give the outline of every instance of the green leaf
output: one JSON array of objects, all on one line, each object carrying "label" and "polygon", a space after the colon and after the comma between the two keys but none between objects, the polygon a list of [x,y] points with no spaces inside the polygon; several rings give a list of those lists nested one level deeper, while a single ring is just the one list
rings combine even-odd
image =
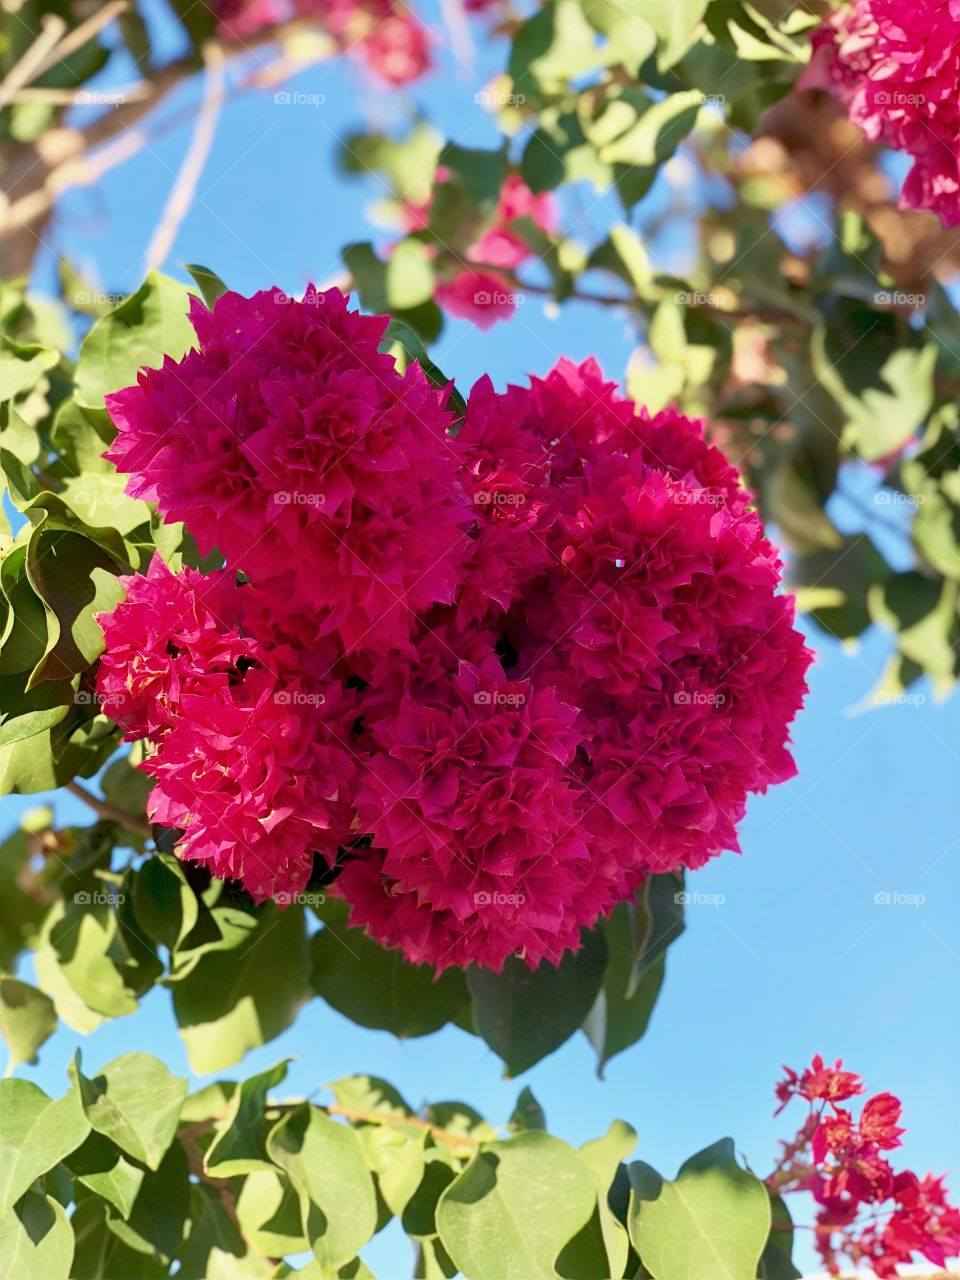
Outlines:
[{"label": "green leaf", "polygon": [[47,681],[31,690],[26,690],[24,676],[0,676],[0,746],[33,736],[53,727],[63,721],[74,704],[74,690],[71,681]]},{"label": "green leaf", "polygon": [[236,1205],[237,1218],[244,1236],[254,1250],[269,1257],[308,1251],[309,1245],[304,1236],[299,1197],[285,1176],[273,1167],[257,1169],[244,1179]]},{"label": "green leaf", "polygon": [[769,1196],[763,1183],[736,1163],[733,1141],[727,1137],[684,1162],[675,1181],[665,1181],[648,1165],[638,1162],[630,1166],[631,1194],[627,1221],[631,1241],[654,1280],[701,1280],[707,1274],[714,1280],[753,1280],[770,1231],[771,1213]]},{"label": "green leaf", "polygon": [[517,1075],[556,1049],[583,1023],[600,989],[607,960],[606,944],[600,930],[584,933],[582,946],[575,952],[567,952],[558,966],[543,961],[534,971],[516,957],[509,958],[500,974],[485,969],[473,968],[467,971],[467,982],[473,1001],[474,1020],[478,1033],[503,1060],[507,1075]]},{"label": "green leaf", "polygon": [[70,1280],[165,1280],[169,1269],[151,1254],[132,1249],[111,1231],[108,1224],[109,1210],[105,1202],[92,1196],[85,1196],[79,1202],[70,1220],[77,1245]]},{"label": "green leaf", "polygon": [[187,263],[185,268],[197,285],[208,308],[212,310],[217,299],[229,291],[229,287],[211,270],[201,265]]},{"label": "green leaf", "polygon": [[236,950],[212,952],[203,956],[189,974],[174,986],[174,1008],[193,1071],[202,1074],[218,1071],[239,1061],[247,1051],[265,1043],[287,1028],[310,993],[308,986],[309,961],[303,910],[295,905],[281,911],[270,903],[259,916],[255,928]]},{"label": "green leaf", "polygon": [[37,344],[20,344],[0,335],[0,402],[10,400],[33,389],[46,372],[53,368],[59,361],[59,352]]},{"label": "green leaf", "polygon": [[189,1089],[186,1079],[172,1075],[162,1062],[147,1053],[135,1052],[116,1057],[89,1080],[81,1074],[78,1065],[74,1069],[83,1100],[83,1106],[93,1128],[102,1134],[135,1159],[156,1170],[175,1135],[183,1102]]},{"label": "green leaf", "polygon": [[405,310],[419,306],[432,298],[434,287],[434,272],[427,247],[416,240],[408,239],[395,246],[386,265],[385,276],[386,297],[390,310]]},{"label": "green leaf", "polygon": [[597,1071],[601,1078],[606,1063],[614,1056],[639,1040],[644,1035],[663,981],[666,949],[683,930],[683,880],[675,875],[649,876],[633,901],[619,904],[601,924],[609,956],[602,987],[583,1027],[598,1055]]},{"label": "green leaf", "polygon": [[561,1254],[558,1269],[562,1275],[580,1280],[604,1280],[608,1277],[623,1277],[629,1254],[629,1239],[625,1228],[611,1208],[610,1195],[615,1179],[626,1176],[622,1163],[634,1150],[638,1136],[632,1127],[621,1121],[613,1121],[604,1137],[585,1143],[580,1149],[581,1155],[593,1174],[597,1188],[597,1202],[594,1212],[586,1226],[570,1241]]},{"label": "green leaf", "polygon": [[521,1091],[508,1124],[512,1131],[545,1131],[547,1126],[544,1110],[528,1086],[525,1086]]},{"label": "green leaf", "polygon": [[399,1218],[422,1181],[425,1167],[424,1147],[427,1134],[425,1129],[401,1124],[361,1125],[355,1129],[362,1146],[368,1167],[376,1175],[379,1192],[391,1213]]},{"label": "green leaf", "polygon": [[39,1048],[57,1028],[58,1022],[53,1003],[46,995],[29,984],[13,977],[0,976],[0,1032],[9,1049],[8,1070],[22,1063],[34,1061]]},{"label": "green leaf", "polygon": [[289,1058],[264,1071],[245,1080],[235,1092],[224,1119],[218,1123],[204,1161],[206,1172],[215,1177],[224,1178],[255,1171],[270,1163],[266,1151],[266,1139],[269,1125],[264,1116],[265,1104],[270,1090],[276,1088],[286,1077]]},{"label": "green leaf", "polygon": [[[126,985],[116,963],[118,923],[116,914],[108,902],[91,902],[91,894],[81,889],[69,903],[60,902],[53,907],[44,928],[43,945],[37,951],[37,974],[41,986],[53,999],[61,1019],[76,1030],[85,1031],[93,1029],[103,1017],[121,1017],[136,1011],[138,1002]],[[89,1025],[83,1010],[93,1011],[99,1018]]]},{"label": "green leaf", "polygon": [[614,136],[607,142],[598,141],[599,157],[603,163],[650,169],[657,167],[669,159],[693,127],[702,103],[701,95],[694,91],[680,91],[652,104],[645,96],[627,88],[620,98],[615,98],[602,119],[609,130],[614,127],[607,119],[616,112],[622,128],[616,127]]},{"label": "green leaf", "polygon": [[74,1248],[74,1232],[63,1208],[55,1199],[30,1192],[15,1209],[0,1216],[0,1277],[4,1280],[70,1280]]},{"label": "green leaf", "polygon": [[921,346],[906,346],[890,328],[890,319],[848,302],[830,314],[830,329],[816,329],[811,340],[812,371],[845,412],[847,420],[842,439],[867,461],[877,460],[901,447],[924,423],[933,405],[937,342],[931,341]]},{"label": "green leaf", "polygon": [[399,1037],[415,1037],[428,1034],[461,1017],[468,1007],[469,997],[462,973],[450,969],[438,978],[429,967],[412,965],[399,951],[384,949],[358,929],[349,929],[343,920],[329,923],[311,939],[312,981],[315,991],[339,1012],[361,1026],[388,1031]]},{"label": "green leaf", "polygon": [[661,71],[672,66],[681,59],[693,43],[694,31],[706,12],[709,0],[643,0],[643,17],[654,29],[660,39],[660,51],[658,57],[658,66]]},{"label": "green leaf", "polygon": [[565,1143],[544,1133],[525,1132],[510,1140],[487,1144],[444,1192],[437,1211],[437,1223],[442,1244],[459,1269],[473,1280],[538,1280],[556,1277],[556,1259],[566,1243],[587,1223],[596,1203],[595,1179],[579,1154]]},{"label": "green leaf", "polygon": [[133,875],[131,893],[135,916],[141,928],[151,939],[175,952],[197,923],[199,912],[197,897],[188,883],[178,860],[170,854],[159,854],[147,860]]},{"label": "green leaf", "polygon": [[133,530],[150,521],[152,513],[148,504],[125,493],[126,477],[116,472],[86,473],[66,480],[61,490],[62,499],[89,525],[115,528],[122,535],[129,535]]},{"label": "green leaf", "polygon": [[792,1260],[792,1252],[794,1235],[792,1218],[788,1208],[782,1197],[778,1195],[771,1198],[772,1227],[768,1241],[761,1258],[758,1274],[759,1280],[802,1280],[802,1274]]},{"label": "green leaf", "polygon": [[126,1218],[107,1214],[108,1229],[133,1250],[153,1253],[161,1262],[169,1262],[178,1253],[183,1239],[190,1202],[190,1172],[184,1148],[180,1143],[173,1143],[165,1153],[156,1171],[145,1174],[130,1213]]},{"label": "green leaf", "polygon": [[65,1164],[73,1177],[110,1204],[125,1218],[130,1216],[144,1177],[144,1169],[128,1160],[119,1147],[100,1133],[92,1132],[79,1148],[66,1158]]},{"label": "green leaf", "polygon": [[359,1139],[352,1129],[331,1119],[318,1109],[305,1104],[279,1122],[268,1136],[267,1149],[272,1158],[286,1173],[300,1194],[305,1235],[321,1268],[329,1273],[349,1262],[372,1236],[377,1219],[375,1190]]},{"label": "green leaf", "polygon": [[36,1178],[50,1170],[83,1142],[90,1130],[90,1125],[83,1111],[78,1091],[74,1086],[55,1102],[32,1082],[10,1077],[0,1082],[0,1114],[4,1118],[0,1134],[0,1220],[4,1219],[12,1207]]},{"label": "green leaf", "polygon": [[103,409],[105,395],[134,384],[141,367],[159,367],[166,355],[179,360],[197,341],[188,319],[189,293],[186,287],[152,270],[142,286],[113,310],[95,322],[82,343],[75,373],[77,403],[86,408]]},{"label": "green leaf", "polygon": [[[219,1187],[201,1182],[192,1185],[190,1193],[190,1233],[178,1255],[179,1268],[176,1275],[183,1280],[209,1280],[214,1268],[220,1265],[220,1255],[234,1259],[239,1266],[251,1261],[252,1257],[238,1228],[228,1212]],[[246,1179],[241,1189],[241,1197],[250,1179]],[[305,1249],[305,1242],[299,1241],[300,1250]]]},{"label": "green leaf", "polygon": [[523,24],[515,35],[508,65],[508,70],[516,93],[537,102],[544,95],[563,92],[572,78],[589,72],[602,65],[604,58],[597,45],[596,33],[587,20],[578,0],[548,0],[541,10]]}]

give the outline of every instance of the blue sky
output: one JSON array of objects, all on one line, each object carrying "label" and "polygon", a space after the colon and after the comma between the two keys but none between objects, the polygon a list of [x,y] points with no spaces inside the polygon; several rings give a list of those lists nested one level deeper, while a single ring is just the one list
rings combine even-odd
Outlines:
[{"label": "blue sky", "polygon": [[[545,1108],[552,1131],[576,1143],[598,1135],[615,1116],[629,1120],[641,1135],[638,1153],[670,1177],[684,1157],[729,1132],[758,1173],[771,1167],[778,1137],[790,1137],[790,1112],[773,1121],[772,1085],[784,1061],[800,1068],[817,1051],[842,1058],[874,1088],[902,1096],[908,1133],[901,1159],[917,1169],[948,1173],[960,1193],[960,1054],[958,902],[960,698],[937,706],[924,686],[917,702],[858,715],[853,711],[877,681],[890,645],[875,632],[854,652],[813,635],[817,656],[807,708],[796,723],[797,779],[752,802],[742,830],[743,856],[725,855],[691,878],[690,890],[722,900],[690,906],[687,932],[670,952],[666,984],[646,1039],[609,1065],[605,1082],[597,1081],[587,1040],[579,1036],[518,1081],[503,1082],[498,1061],[482,1042],[455,1029],[406,1043],[358,1028],[315,1000],[291,1030],[226,1075],[244,1076],[291,1053],[290,1092],[311,1092],[318,1083],[361,1072],[384,1075],[412,1102],[462,1097],[498,1124],[507,1120],[521,1084],[529,1084]],[[203,262],[243,293],[277,284],[290,292],[338,273],[340,245],[366,235],[363,208],[378,194],[373,186],[340,178],[334,163],[338,140],[366,121],[381,126],[399,117],[396,105],[374,95],[355,73],[330,64],[304,72],[295,87],[327,99],[321,107],[274,104],[270,91],[248,94],[227,106],[195,203],[183,223],[166,269],[178,275],[181,261]],[[92,191],[74,191],[64,199],[38,262],[37,282],[50,282],[57,252],[65,252],[111,292],[139,284],[145,251],[190,134],[186,122],[157,138]],[[597,356],[609,375],[620,378],[637,339],[624,315],[572,304],[553,317],[530,296],[512,321],[484,335],[464,323],[451,323],[434,356],[464,386],[488,371],[497,385],[548,369],[558,356]],[[109,1024],[86,1040],[62,1029],[43,1049],[39,1066],[20,1070],[53,1093],[63,1091],[65,1065],[78,1042],[90,1068],[132,1048],[154,1052],[180,1073],[190,1074],[164,991],[157,991],[135,1016]],[[494,146],[498,135],[474,97],[503,55],[487,52],[474,73],[458,61],[423,89],[421,99],[462,146]],[[565,213],[585,239],[610,219],[614,203],[588,191],[565,196]],[[407,1244],[388,1232],[364,1252],[380,1280],[399,1280],[410,1273]],[[684,226],[676,221],[658,248],[661,260],[682,261]],[[192,85],[169,103],[170,116],[197,100]],[[79,817],[74,801],[55,800],[61,821]],[[13,820],[26,804],[7,799],[0,810]],[[161,20],[155,28],[164,49],[175,47]],[[664,196],[657,190],[640,209],[646,217]]]}]

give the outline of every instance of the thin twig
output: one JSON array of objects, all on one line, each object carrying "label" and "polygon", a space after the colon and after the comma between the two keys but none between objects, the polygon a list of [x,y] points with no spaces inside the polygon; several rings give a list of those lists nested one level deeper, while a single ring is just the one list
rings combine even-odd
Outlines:
[{"label": "thin twig", "polygon": [[100,100],[107,105],[133,101],[142,101],[151,97],[153,92],[152,87],[148,81],[141,81],[136,83],[109,90],[93,90],[81,88],[68,89],[64,88],[26,87],[19,90],[12,97],[12,103],[33,103],[68,106],[86,104]]},{"label": "thin twig", "polygon": [[415,1116],[396,1115],[335,1104],[322,1107],[329,1115],[338,1115],[348,1119],[372,1124],[389,1125],[393,1124],[410,1125],[429,1133],[436,1140],[452,1148],[463,1147],[478,1149],[481,1144],[480,1140],[466,1135],[457,1134]]},{"label": "thin twig", "polygon": [[35,71],[35,75],[42,74],[56,63],[64,61],[94,38],[117,17],[128,8],[128,0],[111,0],[82,23],[64,36],[48,54]]},{"label": "thin twig", "polygon": [[222,51],[214,42],[204,47],[204,60],[206,68],[204,95],[191,141],[146,255],[146,270],[161,267],[169,255],[179,227],[191,204],[215,137],[223,96],[225,63]]},{"label": "thin twig", "polygon": [[42,69],[46,58],[50,56],[68,28],[65,20],[54,14],[46,14],[42,20],[40,32],[34,41],[10,70],[0,85],[0,108],[7,106],[13,101],[16,93],[31,81]]},{"label": "thin twig", "polygon": [[64,789],[92,809],[102,820],[111,821],[145,838],[151,838],[152,831],[148,823],[103,799],[97,797],[76,782],[69,782]]}]

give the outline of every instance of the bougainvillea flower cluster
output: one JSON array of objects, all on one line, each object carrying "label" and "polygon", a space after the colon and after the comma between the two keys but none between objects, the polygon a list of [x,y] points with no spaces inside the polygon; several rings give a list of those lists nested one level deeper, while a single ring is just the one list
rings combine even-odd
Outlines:
[{"label": "bougainvillea flower cluster", "polygon": [[332,39],[338,51],[356,57],[380,80],[391,86],[401,86],[416,80],[431,68],[430,41],[425,29],[403,0],[210,0],[219,20],[219,32],[225,39],[242,41],[274,26],[298,18],[320,25]]},{"label": "bougainvillea flower cluster", "polygon": [[902,188],[901,206],[937,212],[946,228],[960,224],[960,0],[938,0],[920,5],[910,0],[859,0],[831,12],[814,38],[813,57],[799,84],[803,88],[824,88],[836,97],[851,119],[872,141],[909,154],[914,161]]},{"label": "bougainvillea flower cluster", "polygon": [[162,566],[126,580],[127,600],[101,621],[107,638],[97,683],[104,706],[132,738],[147,739],[152,819],[183,831],[178,852],[244,884],[256,900],[298,893],[318,873],[350,903],[352,921],[418,963],[501,966],[509,955],[554,962],[651,873],[697,867],[736,842],[747,796],[793,774],[787,729],[803,698],[809,654],[793,624],[793,601],[778,592],[780,566],[733,468],[704,440],[702,426],[671,410],[652,416],[618,393],[595,364],[561,361],[547,376],[499,394],[486,377],[471,391],[461,423],[453,418],[450,390],[380,351],[387,319],[353,313],[339,290],[310,291],[298,302],[275,290],[193,306],[197,347],[107,400],[119,434],[107,455],[130,476],[127,490],[189,528],[203,557],[222,556],[223,568],[210,575]]},{"label": "bougainvillea flower cluster", "polygon": [[519,296],[517,284],[505,272],[513,272],[535,254],[518,229],[520,221],[527,218],[542,235],[556,232],[556,213],[554,200],[550,193],[534,194],[515,172],[506,178],[500,191],[492,223],[465,254],[471,266],[458,271],[437,286],[436,299],[440,306],[452,316],[469,320],[482,330],[486,330],[499,320],[509,318],[516,310]]},{"label": "bougainvillea flower cluster", "polygon": [[883,1280],[897,1275],[899,1266],[913,1262],[915,1254],[940,1267],[960,1252],[960,1211],[949,1203],[943,1179],[929,1174],[921,1178],[911,1171],[895,1172],[885,1154],[901,1146],[901,1101],[889,1092],[873,1095],[864,1102],[858,1116],[841,1104],[865,1092],[860,1077],[843,1069],[840,1059],[830,1068],[818,1054],[800,1075],[789,1067],[775,1089],[782,1110],[794,1097],[808,1102],[808,1115],[793,1141],[783,1143],[781,1158],[767,1185],[779,1195],[803,1191],[812,1193],[817,1206],[814,1231],[817,1249],[831,1275],[839,1275],[844,1260],[854,1267],[868,1266]]}]

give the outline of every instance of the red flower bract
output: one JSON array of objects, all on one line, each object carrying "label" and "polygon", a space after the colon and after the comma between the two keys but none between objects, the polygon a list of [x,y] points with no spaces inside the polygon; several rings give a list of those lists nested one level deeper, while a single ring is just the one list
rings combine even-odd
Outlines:
[{"label": "red flower bract", "polygon": [[875,1094],[864,1103],[859,1117],[836,1104],[863,1092],[861,1077],[843,1070],[840,1060],[829,1068],[817,1054],[801,1075],[789,1068],[775,1089],[782,1108],[794,1097],[808,1101],[808,1115],[793,1141],[785,1143],[779,1165],[767,1180],[772,1195],[803,1191],[811,1192],[818,1208],[814,1228],[816,1246],[831,1276],[841,1275],[841,1258],[846,1258],[854,1268],[866,1263],[877,1277],[892,1277],[917,1254],[940,1266],[960,1251],[960,1211],[948,1203],[942,1180],[929,1175],[921,1180],[912,1171],[895,1172],[883,1153],[901,1146],[900,1101],[890,1093]]},{"label": "red flower bract", "polygon": [[[474,388],[455,439],[445,397],[413,363],[402,372],[378,349],[387,321],[351,313],[336,289],[295,302],[274,290],[248,300],[229,294],[192,314],[200,345],[108,400],[119,433],[109,456],[132,473],[129,492],[156,501],[166,518],[186,521],[204,555],[219,546],[227,566],[214,574],[171,573],[156,560],[146,577],[127,579],[128,599],[103,621],[107,644],[97,683],[106,711],[153,748],[143,767],[156,779],[149,814],[183,833],[178,852],[244,884],[257,899],[300,892],[317,867],[374,938],[438,969],[475,962],[498,970],[510,955],[554,962],[651,873],[697,867],[732,847],[748,795],[793,774],[787,728],[802,699],[809,654],[793,625],[792,601],[778,594],[779,565],[733,469],[704,439],[702,425],[669,410],[652,417],[619,394],[594,363],[560,362],[548,376],[498,394],[486,378]],[[869,1118],[877,1149],[895,1135],[893,1115],[879,1104]]]},{"label": "red flower bract", "polygon": [[918,5],[912,0],[855,0],[855,4],[832,11],[814,38],[813,57],[799,84],[803,88],[825,88],[842,103],[852,122],[860,126],[871,140],[909,154],[914,162],[903,186],[901,205],[936,212],[946,228],[960,223],[960,1],[936,0]]}]

